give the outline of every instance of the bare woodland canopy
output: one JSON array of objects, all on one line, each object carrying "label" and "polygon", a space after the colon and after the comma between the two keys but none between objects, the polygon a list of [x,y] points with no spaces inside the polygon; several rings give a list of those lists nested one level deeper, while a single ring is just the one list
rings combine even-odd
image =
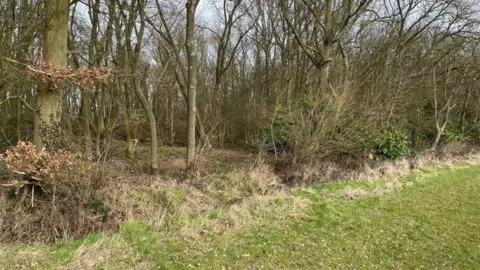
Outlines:
[{"label": "bare woodland canopy", "polygon": [[[259,146],[288,153],[297,161],[321,155],[353,154],[375,150],[384,131],[405,134],[411,149],[434,148],[444,140],[469,140],[476,143],[480,138],[480,65],[479,30],[480,6],[473,0],[204,0],[197,1],[125,0],[0,0],[0,150],[4,149],[21,140],[35,141],[38,146],[59,147],[79,146],[88,158],[101,157],[107,141],[113,139],[127,141],[129,158],[134,158],[134,143],[149,143],[152,147],[152,168],[156,169],[157,143],[189,146],[188,164],[193,166],[195,147],[235,145]],[[53,82],[53,72],[59,72],[60,79]],[[81,84],[80,77],[90,82]]]}]

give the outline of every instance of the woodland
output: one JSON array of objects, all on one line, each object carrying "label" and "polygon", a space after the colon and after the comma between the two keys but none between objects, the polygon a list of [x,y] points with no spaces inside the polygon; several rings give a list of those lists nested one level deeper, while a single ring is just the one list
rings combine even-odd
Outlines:
[{"label": "woodland", "polygon": [[[192,213],[212,213],[213,209],[224,209],[246,201],[249,196],[272,194],[286,188],[340,179],[369,178],[364,174],[381,167],[379,175],[387,175],[384,164],[400,164],[406,169],[416,167],[420,156],[445,156],[448,151],[460,154],[473,151],[480,142],[480,5],[473,0],[78,0],[0,0],[0,154],[0,189],[3,195],[0,205],[0,241],[48,241],[79,237],[91,232],[114,230],[124,220],[141,220],[159,226],[184,227],[192,223]],[[236,220],[219,220],[225,227],[234,226]]]}]

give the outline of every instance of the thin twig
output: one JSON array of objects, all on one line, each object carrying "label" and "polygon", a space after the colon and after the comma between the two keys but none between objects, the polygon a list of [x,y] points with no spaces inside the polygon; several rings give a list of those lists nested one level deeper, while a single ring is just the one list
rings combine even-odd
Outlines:
[{"label": "thin twig", "polygon": [[31,105],[27,103],[26,100],[19,96],[12,96],[14,97],[10,97],[0,102],[0,106],[1,105],[6,102],[12,99],[18,99],[24,104],[26,108],[33,112],[35,112],[35,109],[34,108],[30,106]]},{"label": "thin twig", "polygon": [[34,205],[34,190],[35,186],[32,186],[31,199],[31,206],[33,209]]}]

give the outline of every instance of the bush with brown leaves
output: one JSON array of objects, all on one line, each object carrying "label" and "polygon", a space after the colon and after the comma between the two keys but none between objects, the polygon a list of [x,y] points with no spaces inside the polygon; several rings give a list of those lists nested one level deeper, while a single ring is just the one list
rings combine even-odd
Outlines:
[{"label": "bush with brown leaves", "polygon": [[[45,150],[38,152],[33,144],[26,142],[20,142],[0,156],[0,161],[4,162],[8,170],[13,171],[15,177],[8,183],[0,186],[0,241],[52,241],[58,239],[75,238],[91,232],[107,231],[116,227],[118,223],[114,214],[95,190],[99,189],[102,182],[98,181],[98,172],[91,163],[76,159],[74,154],[68,151],[60,150],[49,151]],[[21,177],[28,181],[19,181],[15,178]]]},{"label": "bush with brown leaves", "polygon": [[73,165],[74,155],[67,151],[61,150],[49,151],[43,150],[37,153],[35,146],[29,142],[19,141],[17,145],[7,150],[4,154],[0,154],[0,160],[4,161],[8,169],[11,170],[21,172],[30,177],[35,177],[47,180],[51,180],[63,176],[69,168]]}]

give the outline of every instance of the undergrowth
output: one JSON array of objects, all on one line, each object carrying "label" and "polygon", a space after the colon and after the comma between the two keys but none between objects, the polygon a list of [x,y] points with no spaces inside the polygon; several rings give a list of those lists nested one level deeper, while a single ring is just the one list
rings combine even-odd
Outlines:
[{"label": "undergrowth", "polygon": [[92,164],[84,161],[69,152],[61,150],[49,151],[43,150],[38,153],[32,143],[19,142],[16,146],[9,149],[0,159],[4,161],[7,168],[13,173],[8,182],[0,186],[0,191],[6,195],[0,198],[0,241],[21,241],[25,242],[40,241],[54,241],[60,239],[68,239],[77,238],[91,232],[106,231],[113,229],[116,225],[115,213],[111,212],[96,192],[104,184],[98,181],[97,172]]},{"label": "undergrowth", "polygon": [[[80,240],[62,242],[51,245],[26,245],[0,246],[0,268],[21,269],[183,269],[195,268],[232,269],[264,268],[269,269],[370,268],[415,269],[420,268],[473,269],[479,266],[479,256],[477,244],[480,240],[477,211],[480,206],[479,185],[480,167],[443,165],[428,167],[397,179],[385,178],[370,182],[360,181],[346,181],[317,185],[310,188],[295,189],[292,193],[280,196],[271,194],[270,203],[255,201],[241,209],[263,208],[260,212],[250,211],[250,215],[239,218],[246,224],[218,231],[212,226],[205,226],[200,237],[184,238],[177,232],[180,228],[173,225],[168,230],[164,227],[133,220],[122,223],[114,235],[92,234]],[[199,224],[207,220],[217,220],[225,214],[234,211],[223,208],[206,210],[202,219],[190,218],[190,222]],[[352,198],[345,196],[345,190],[360,189],[365,192]],[[375,192],[390,185],[393,181],[399,184],[385,192]],[[299,202],[306,203],[301,207],[292,209],[291,205]]]}]

